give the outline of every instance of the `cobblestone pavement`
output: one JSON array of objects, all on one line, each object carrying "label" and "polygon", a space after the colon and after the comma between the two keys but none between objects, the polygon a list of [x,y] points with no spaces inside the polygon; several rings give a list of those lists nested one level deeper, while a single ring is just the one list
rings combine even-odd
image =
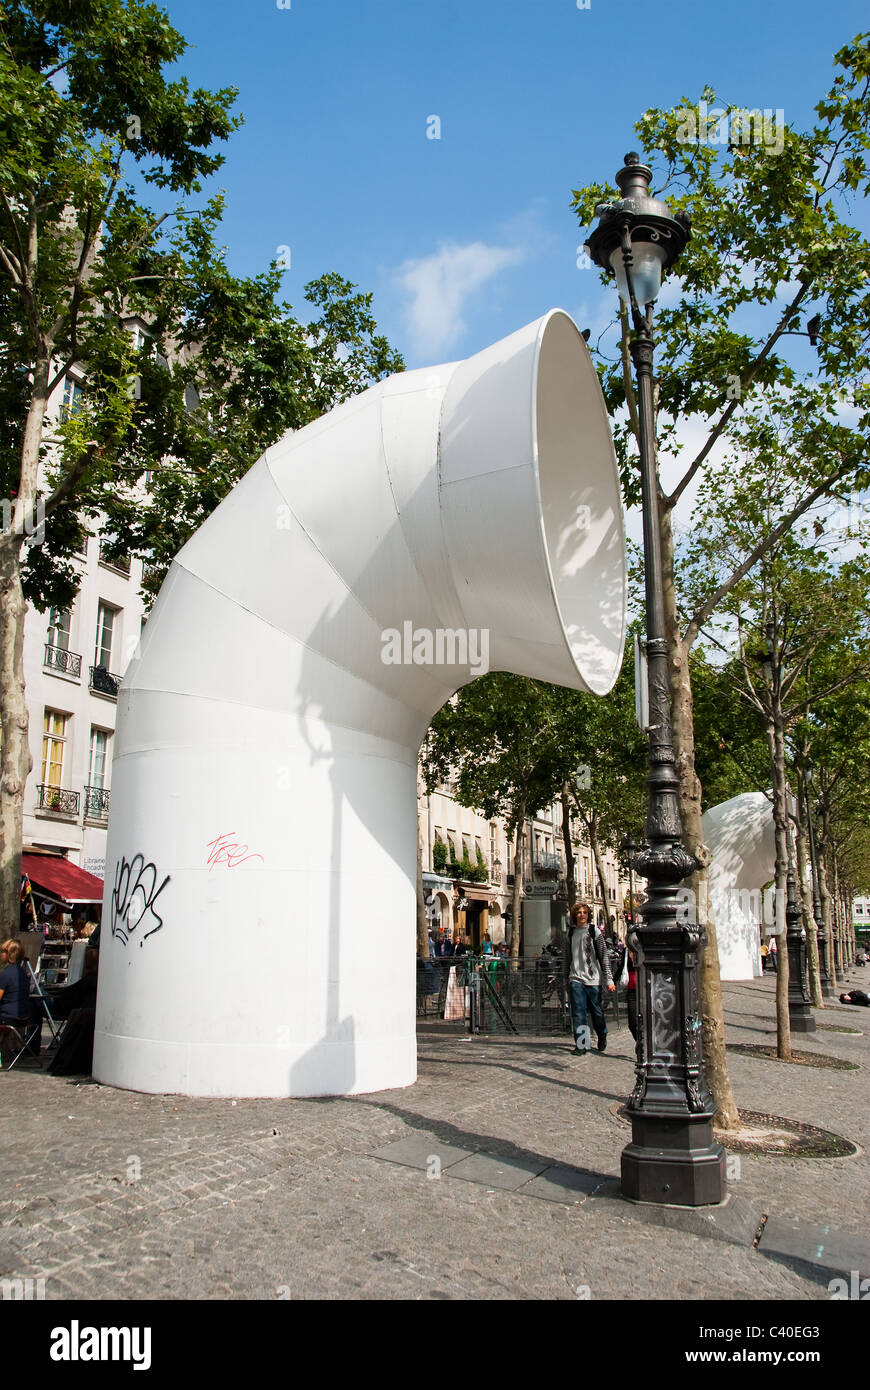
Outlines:
[{"label": "cobblestone pavement", "polygon": [[[441,1298],[828,1299],[827,1274],[765,1257],[754,1249],[646,1224],[620,1200],[585,1195],[573,1206],[427,1173],[372,1157],[376,1150],[411,1135],[550,1165],[572,1165],[614,1179],[630,1130],[615,1112],[631,1088],[633,1044],[627,1031],[615,1032],[606,1053],[574,1058],[563,1040],[486,1041],[437,1032],[420,1036],[420,1078],[412,1088],[347,1099],[229,1101],[150,1096],[18,1070],[0,1074],[0,1119],[4,1134],[0,1213],[0,1277],[44,1278],[46,1298]],[[868,1076],[870,1029],[860,1036],[821,1031],[795,1045],[863,1064],[858,1072],[806,1068],[730,1053],[730,1070],[740,1106],[812,1123],[845,1135],[863,1146],[859,1156],[835,1161],[741,1157],[739,1181],[731,1186],[765,1212],[863,1234],[870,1191]],[[728,1042],[766,1043],[775,1037],[772,979],[726,986]],[[867,1014],[838,1006],[817,1017],[861,1028]]]}]

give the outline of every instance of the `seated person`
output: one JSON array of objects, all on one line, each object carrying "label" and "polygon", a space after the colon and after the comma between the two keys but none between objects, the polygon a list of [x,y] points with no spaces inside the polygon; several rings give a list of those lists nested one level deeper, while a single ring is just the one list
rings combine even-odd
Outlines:
[{"label": "seated person", "polygon": [[[25,952],[20,942],[10,937],[0,945],[0,1028],[3,1024],[14,1026],[23,1034],[23,1030],[29,1028],[31,1021],[30,976],[25,963]],[[4,1030],[0,1035],[0,1057],[4,1062],[12,1047],[17,1053],[18,1047],[15,1037]]]},{"label": "seated person", "polygon": [[0,945],[0,1021],[29,1020],[30,1008],[30,977],[25,964],[25,952],[20,942],[13,938],[9,938]]},{"label": "seated person", "polygon": [[839,996],[840,1003],[849,1004],[870,1007],[870,996],[862,990],[854,989],[846,993]]},{"label": "seated person", "polygon": [[82,978],[72,985],[46,987],[44,991],[48,996],[52,1015],[56,1017],[67,1018],[74,1009],[91,1009],[95,1011],[99,957],[99,950],[88,949],[85,954]]},{"label": "seated person", "polygon": [[61,987],[51,991],[50,1006],[53,1014],[69,1019],[56,1053],[49,1066],[49,1071],[54,1075],[89,1075],[92,1068],[99,951],[90,949],[86,953],[82,979],[72,985]]}]

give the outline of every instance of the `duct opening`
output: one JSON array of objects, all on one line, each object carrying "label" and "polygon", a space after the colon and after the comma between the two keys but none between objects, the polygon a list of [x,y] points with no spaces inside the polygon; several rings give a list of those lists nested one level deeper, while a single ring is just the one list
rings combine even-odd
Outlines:
[{"label": "duct opening", "polygon": [[585,343],[570,317],[555,311],[544,324],[538,358],[535,402],[538,482],[545,544],[553,593],[575,666],[588,690],[601,696],[611,690],[621,666],[624,635],[624,540],[620,491],[608,420],[597,376]]}]

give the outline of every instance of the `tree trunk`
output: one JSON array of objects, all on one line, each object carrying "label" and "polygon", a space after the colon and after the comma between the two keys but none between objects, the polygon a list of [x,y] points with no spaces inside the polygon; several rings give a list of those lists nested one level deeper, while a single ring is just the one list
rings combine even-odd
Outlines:
[{"label": "tree trunk", "polygon": [[22,592],[17,547],[6,544],[0,552],[0,716],[2,720],[2,745],[0,749],[0,926],[4,937],[18,934],[20,920],[21,856],[25,786],[32,765],[28,737],[28,716],[23,668],[23,643],[26,606]]},{"label": "tree trunk", "polygon": [[588,824],[590,843],[603,898],[605,918],[608,934],[616,935],[614,922],[609,907],[607,887],[602,856],[597,831],[597,818],[593,815]]},{"label": "tree trunk", "polygon": [[775,877],[775,903],[777,935],[777,971],[776,994],[777,1030],[777,1055],[782,1060],[790,1061],[792,1056],[788,1002],[789,967],[785,912],[788,868],[788,833],[784,735],[781,712],[776,703],[778,698],[774,692],[775,709],[768,730],[771,758],[776,856]]},{"label": "tree trunk", "polygon": [[739,1128],[740,1122],[727,1067],[724,1014],[716,930],[710,907],[706,868],[710,856],[703,842],[701,786],[695,770],[692,690],[689,663],[689,650],[681,640],[673,574],[674,549],[670,509],[661,509],[661,526],[665,613],[668,641],[672,720],[676,768],[680,781],[680,796],[684,846],[705,866],[687,880],[687,886],[694,892],[699,926],[703,927],[706,939],[700,966],[700,998],[705,1082],[713,1098],[716,1128],[727,1130]]},{"label": "tree trunk", "polygon": [[833,920],[835,933],[839,942],[840,970],[841,976],[845,982],[849,966],[848,945],[844,920],[841,910],[841,906],[836,895],[836,891],[832,888],[831,895]]},{"label": "tree trunk", "polygon": [[572,905],[577,900],[577,891],[575,869],[575,860],[571,835],[571,819],[570,802],[567,784],[563,787],[561,795],[562,817],[562,830],[566,864],[566,886],[569,914]]},{"label": "tree trunk", "polygon": [[512,925],[510,951],[511,958],[519,958],[522,917],[521,918],[525,860],[524,846],[525,804],[519,808],[519,816],[516,829],[514,863],[514,878],[512,902]]},{"label": "tree trunk", "polygon": [[852,912],[851,899],[843,894],[842,886],[840,882],[839,868],[835,859],[834,869],[835,879],[843,916],[846,926],[850,956],[850,963],[855,961],[858,949],[858,944]]},{"label": "tree trunk", "polygon": [[844,974],[854,963],[857,948],[854,937],[851,912],[846,910],[846,903],[841,891],[838,860],[832,854],[832,875],[833,879],[832,892],[842,930]]},{"label": "tree trunk", "polygon": [[855,960],[858,948],[854,930],[854,926],[851,909],[851,901],[844,895],[841,883],[838,860],[834,856],[833,863],[833,892],[844,928],[846,951],[846,962],[851,967]]},{"label": "tree trunk", "polygon": [[3,934],[18,934],[20,923],[21,854],[23,831],[23,808],[26,783],[32,767],[23,663],[23,651],[26,604],[22,591],[20,567],[21,539],[27,519],[35,515],[40,454],[50,368],[50,354],[40,356],[34,366],[34,377],[22,443],[20,478],[10,531],[0,542],[0,917]]},{"label": "tree trunk", "polygon": [[809,984],[813,1008],[823,1007],[819,966],[817,931],[813,915],[813,904],[812,889],[807,877],[807,870],[810,859],[806,817],[802,796],[798,795],[796,803],[797,809],[796,846],[798,881],[803,924],[806,934]]},{"label": "tree trunk", "polygon": [[819,850],[817,856],[819,868],[819,891],[826,945],[828,972],[834,994],[838,994],[840,981],[837,975],[835,964],[834,939],[830,891],[828,885],[825,855]]}]

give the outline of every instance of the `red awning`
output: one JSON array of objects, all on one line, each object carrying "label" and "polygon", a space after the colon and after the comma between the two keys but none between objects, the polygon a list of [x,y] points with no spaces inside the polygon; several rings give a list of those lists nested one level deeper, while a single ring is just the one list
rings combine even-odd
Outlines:
[{"label": "red awning", "polygon": [[103,896],[103,880],[60,856],[22,853],[22,875],[26,875],[34,887],[44,889],[71,905],[86,903],[101,903]]}]

